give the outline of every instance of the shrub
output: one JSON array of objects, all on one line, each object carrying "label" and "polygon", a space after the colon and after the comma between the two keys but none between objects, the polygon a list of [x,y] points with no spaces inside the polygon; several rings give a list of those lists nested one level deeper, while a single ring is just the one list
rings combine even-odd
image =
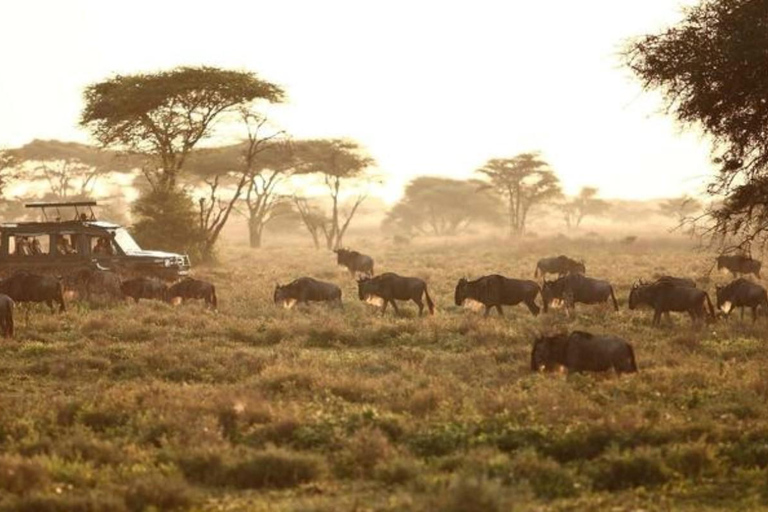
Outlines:
[{"label": "shrub", "polygon": [[562,498],[575,496],[578,490],[577,483],[571,474],[554,460],[540,457],[533,450],[526,450],[515,457],[511,464],[512,472],[516,479],[527,480],[537,497],[549,499]]},{"label": "shrub", "polygon": [[205,239],[205,234],[200,228],[196,217],[194,204],[191,198],[185,193],[181,191],[166,191],[156,190],[143,193],[133,204],[132,212],[138,219],[132,230],[137,241],[142,247],[151,249],[186,253],[196,260],[203,256],[202,252]]},{"label": "shrub", "polygon": [[593,486],[596,490],[615,491],[642,486],[648,488],[656,487],[667,482],[670,477],[670,472],[664,463],[655,452],[644,450],[638,450],[633,452],[611,453],[596,461],[591,468]]},{"label": "shrub", "polygon": [[153,475],[143,477],[133,482],[126,491],[125,500],[128,509],[133,512],[142,512],[146,510],[154,510],[171,511],[189,509],[197,500],[197,496],[184,481],[178,478]]},{"label": "shrub", "polygon": [[501,499],[502,494],[498,484],[486,480],[467,477],[462,477],[453,482],[444,496],[438,500],[434,509],[446,512],[489,512],[500,511],[504,509]]},{"label": "shrub", "polygon": [[49,477],[48,473],[42,465],[35,461],[12,456],[4,456],[0,458],[0,489],[15,494],[26,494],[47,484]]},{"label": "shrub", "polygon": [[226,485],[242,489],[279,488],[288,488],[317,479],[322,474],[322,466],[320,460],[314,456],[273,448],[249,456],[244,460],[236,463],[227,469],[223,480]]},{"label": "shrub", "polygon": [[344,451],[339,457],[336,465],[337,473],[343,476],[355,476],[367,478],[371,476],[377,465],[388,458],[392,451],[388,438],[379,430],[375,428],[364,427],[360,429],[353,435]]},{"label": "shrub", "polygon": [[124,501],[112,495],[102,493],[100,494],[37,494],[26,496],[10,502],[8,506],[2,508],[2,512],[125,512],[126,508]]},{"label": "shrub", "polygon": [[402,485],[415,480],[424,472],[424,466],[416,459],[409,457],[398,456],[390,459],[383,462],[376,467],[374,474],[375,479],[388,485]]}]

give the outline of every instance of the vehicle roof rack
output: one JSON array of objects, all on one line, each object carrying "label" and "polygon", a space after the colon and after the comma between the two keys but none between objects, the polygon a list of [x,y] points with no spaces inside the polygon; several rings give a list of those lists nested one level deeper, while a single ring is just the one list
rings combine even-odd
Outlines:
[{"label": "vehicle roof rack", "polygon": [[[46,208],[55,208],[57,215],[55,221],[62,221],[62,216],[59,208],[66,207],[75,209],[75,220],[88,220],[92,221],[97,219],[93,211],[93,207],[98,205],[96,201],[73,201],[71,202],[34,202],[25,204],[25,208],[37,208],[41,209],[45,221],[50,221],[47,214]],[[81,209],[86,210],[81,213]]]}]

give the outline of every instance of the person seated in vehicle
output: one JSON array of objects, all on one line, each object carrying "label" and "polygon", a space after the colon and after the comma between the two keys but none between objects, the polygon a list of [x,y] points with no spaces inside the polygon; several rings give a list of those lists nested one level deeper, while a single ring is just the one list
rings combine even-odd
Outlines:
[{"label": "person seated in vehicle", "polygon": [[15,254],[18,255],[27,256],[31,254],[31,251],[27,237],[20,236],[16,236],[15,239],[16,248],[15,249]]},{"label": "person seated in vehicle", "polygon": [[34,255],[39,255],[43,254],[43,252],[40,240],[36,237],[32,237],[31,246],[30,244],[31,254]]},{"label": "person seated in vehicle", "polygon": [[57,243],[57,252],[63,255],[74,254],[76,251],[72,246],[69,240],[66,236],[59,236]]},{"label": "person seated in vehicle", "polygon": [[99,237],[93,251],[95,255],[96,254],[106,255],[110,256],[114,254],[112,246],[108,238],[104,237]]}]

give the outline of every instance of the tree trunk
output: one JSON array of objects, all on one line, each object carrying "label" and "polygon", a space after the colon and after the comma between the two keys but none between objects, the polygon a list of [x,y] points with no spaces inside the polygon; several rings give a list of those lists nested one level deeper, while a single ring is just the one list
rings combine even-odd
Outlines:
[{"label": "tree trunk", "polygon": [[251,218],[248,223],[249,229],[249,244],[251,248],[257,249],[261,247],[262,243],[263,226],[260,221],[256,218]]}]

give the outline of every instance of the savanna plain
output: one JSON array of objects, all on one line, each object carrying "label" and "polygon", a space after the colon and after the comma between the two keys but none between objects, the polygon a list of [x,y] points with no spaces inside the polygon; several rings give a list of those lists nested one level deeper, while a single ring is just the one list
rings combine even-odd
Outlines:
[{"label": "savanna plain", "polygon": [[[750,317],[694,326],[687,316],[673,315],[673,323],[651,328],[651,311],[627,309],[627,296],[634,280],[664,274],[692,277],[714,297],[714,286],[732,278],[712,270],[712,256],[687,239],[640,239],[629,246],[611,239],[557,239],[514,242],[486,239],[416,243],[402,247],[379,241],[353,240],[350,245],[376,258],[376,269],[424,278],[438,307],[435,316],[417,317],[415,304],[404,304],[401,318],[358,300],[356,283],[328,251],[296,246],[268,247],[258,251],[223,245],[217,266],[195,268],[195,276],[216,283],[220,305],[217,313],[195,303],[176,306],[152,301],[91,306],[72,301],[63,315],[34,307],[26,321],[24,307],[17,308],[17,337],[0,342],[0,511],[301,510],[307,511],[690,510],[768,508],[768,320],[763,316],[753,325]],[[507,307],[503,319],[453,305],[455,281],[493,273],[531,280],[537,259],[562,254],[586,260],[587,275],[612,281],[621,309],[578,305],[574,316],[558,309],[534,318],[524,306]],[[618,335],[633,343],[640,372],[634,375],[573,375],[530,372],[530,348],[538,334],[577,329]],[[304,275],[338,283],[344,294],[344,308],[321,305],[284,309],[271,303],[274,286]]]}]

